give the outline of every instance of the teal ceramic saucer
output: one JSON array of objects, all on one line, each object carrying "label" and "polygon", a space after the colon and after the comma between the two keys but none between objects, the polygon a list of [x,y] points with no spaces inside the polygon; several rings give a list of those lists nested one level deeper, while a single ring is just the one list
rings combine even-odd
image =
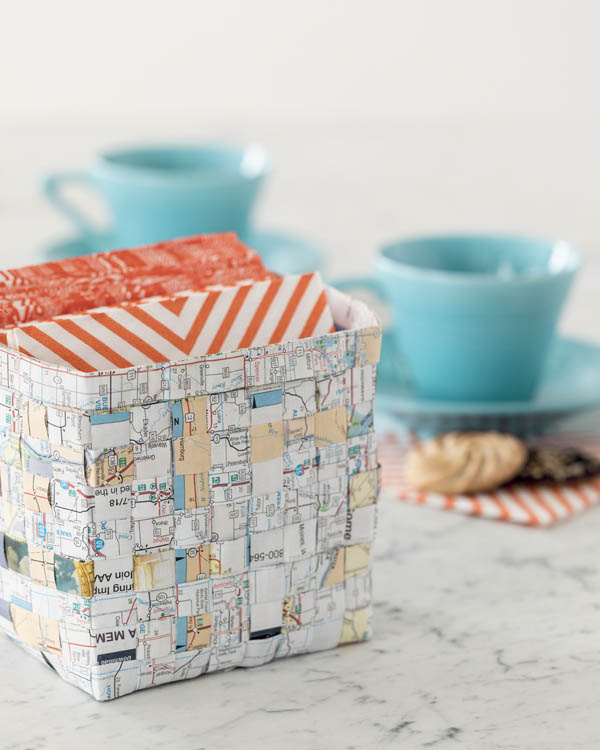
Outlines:
[{"label": "teal ceramic saucer", "polygon": [[255,230],[247,233],[241,239],[260,254],[265,264],[270,270],[283,274],[299,274],[322,270],[326,260],[326,254],[315,243],[307,239],[283,232],[263,230]]},{"label": "teal ceramic saucer", "polygon": [[519,402],[463,402],[420,399],[414,392],[407,377],[403,376],[402,363],[395,359],[393,342],[387,332],[384,336],[382,358],[377,387],[376,406],[378,410],[418,431],[435,432],[465,429],[493,429],[522,434],[544,431],[557,422],[585,411],[600,407],[600,347],[592,343],[568,338],[558,339],[551,350],[542,380],[535,395],[531,400]]},{"label": "teal ceramic saucer", "polygon": [[[277,273],[297,274],[306,273],[321,269],[325,261],[325,253],[314,243],[309,240],[284,232],[264,230],[252,230],[245,234],[241,239],[260,254],[266,266]],[[43,250],[39,259],[45,261],[71,257],[88,254],[103,246],[102,239],[97,239],[93,249],[83,237],[72,237],[49,244]],[[106,247],[111,248],[110,240],[106,236]]]}]

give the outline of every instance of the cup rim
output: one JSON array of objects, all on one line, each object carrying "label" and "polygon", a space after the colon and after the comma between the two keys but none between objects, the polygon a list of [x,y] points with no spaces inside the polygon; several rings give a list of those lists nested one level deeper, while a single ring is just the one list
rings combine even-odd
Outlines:
[{"label": "cup rim", "polygon": [[[385,273],[391,273],[413,279],[441,284],[456,284],[485,286],[492,285],[516,286],[537,283],[576,273],[581,265],[582,259],[580,251],[569,242],[565,240],[546,237],[514,233],[458,232],[460,233],[445,233],[414,235],[385,243],[375,252],[374,263],[377,269]],[[494,275],[482,272],[460,271],[450,271],[439,269],[422,267],[388,257],[386,253],[400,246],[416,242],[423,242],[439,240],[475,240],[479,238],[486,241],[491,239],[512,241],[544,243],[563,249],[565,254],[564,261],[560,268],[509,276]]]},{"label": "cup rim", "polygon": [[[261,144],[255,143],[240,144],[206,141],[192,141],[168,142],[160,142],[142,143],[111,147],[100,152],[94,162],[91,171],[100,176],[163,185],[192,183],[210,186],[256,181],[261,179],[271,171],[272,161],[269,153]],[[179,171],[167,171],[159,168],[138,166],[113,160],[120,155],[149,152],[166,152],[176,152],[192,151],[218,153],[239,158],[239,168],[229,168],[206,170],[199,168]],[[247,162],[246,169],[242,166],[245,158]]]}]

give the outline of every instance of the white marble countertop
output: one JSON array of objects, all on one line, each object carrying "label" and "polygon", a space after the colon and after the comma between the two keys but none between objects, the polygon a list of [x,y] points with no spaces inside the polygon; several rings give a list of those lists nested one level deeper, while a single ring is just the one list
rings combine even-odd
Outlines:
[{"label": "white marble countertop", "polygon": [[292,658],[252,670],[238,670],[147,690],[107,703],[99,703],[67,684],[4,638],[0,639],[2,674],[0,693],[1,746],[6,750],[41,750],[77,746],[90,750],[110,746],[137,750],[151,746],[209,750],[234,747],[342,749],[387,747],[486,750],[597,748],[599,695],[600,571],[597,564],[600,510],[592,511],[552,530],[528,529],[382,500],[375,566],[375,637],[369,642],[315,655]]},{"label": "white marble countertop", "polygon": [[[551,530],[528,529],[382,500],[375,569],[375,635],[369,643],[153,689],[101,705],[65,683],[4,638],[0,638],[0,746],[5,750],[53,750],[74,745],[91,750],[112,746],[129,750],[151,747],[217,750],[232,747],[339,749],[386,747],[485,750],[596,748],[600,737],[600,623],[599,508]],[[260,225],[299,229],[331,250],[331,271],[365,271],[374,245],[390,236],[441,229],[513,229],[564,236],[585,245],[589,265],[578,281],[564,320],[563,330],[598,340],[600,264],[595,249],[600,245],[596,203],[600,153],[597,128],[529,125],[330,129],[256,128],[249,135],[270,145],[278,167],[259,213]],[[69,232],[38,196],[35,180],[46,169],[79,167],[99,144],[148,136],[148,126],[122,124],[118,139],[103,125],[84,133],[75,126],[43,131],[27,124],[0,129],[2,156],[0,188],[0,266],[30,262],[44,243]],[[239,132],[224,128],[219,135],[239,138]]]}]

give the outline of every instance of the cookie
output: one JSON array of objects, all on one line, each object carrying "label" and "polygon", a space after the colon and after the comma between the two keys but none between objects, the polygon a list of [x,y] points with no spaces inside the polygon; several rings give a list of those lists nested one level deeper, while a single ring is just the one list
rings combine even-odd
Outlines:
[{"label": "cookie", "polygon": [[465,494],[491,490],[513,479],[522,469],[528,457],[528,450],[524,443],[513,436],[492,432],[483,433],[469,432],[467,433],[449,433],[420,444],[411,451],[407,459],[405,476],[408,483],[417,489],[452,494]]}]

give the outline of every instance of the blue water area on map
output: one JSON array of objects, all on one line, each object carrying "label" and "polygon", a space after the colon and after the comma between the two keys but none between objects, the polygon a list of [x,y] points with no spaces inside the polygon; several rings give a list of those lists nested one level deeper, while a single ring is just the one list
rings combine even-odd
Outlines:
[{"label": "blue water area on map", "polygon": [[269,390],[261,392],[253,393],[252,398],[252,408],[259,408],[276,405],[282,403],[282,389],[277,389],[273,390]]}]

